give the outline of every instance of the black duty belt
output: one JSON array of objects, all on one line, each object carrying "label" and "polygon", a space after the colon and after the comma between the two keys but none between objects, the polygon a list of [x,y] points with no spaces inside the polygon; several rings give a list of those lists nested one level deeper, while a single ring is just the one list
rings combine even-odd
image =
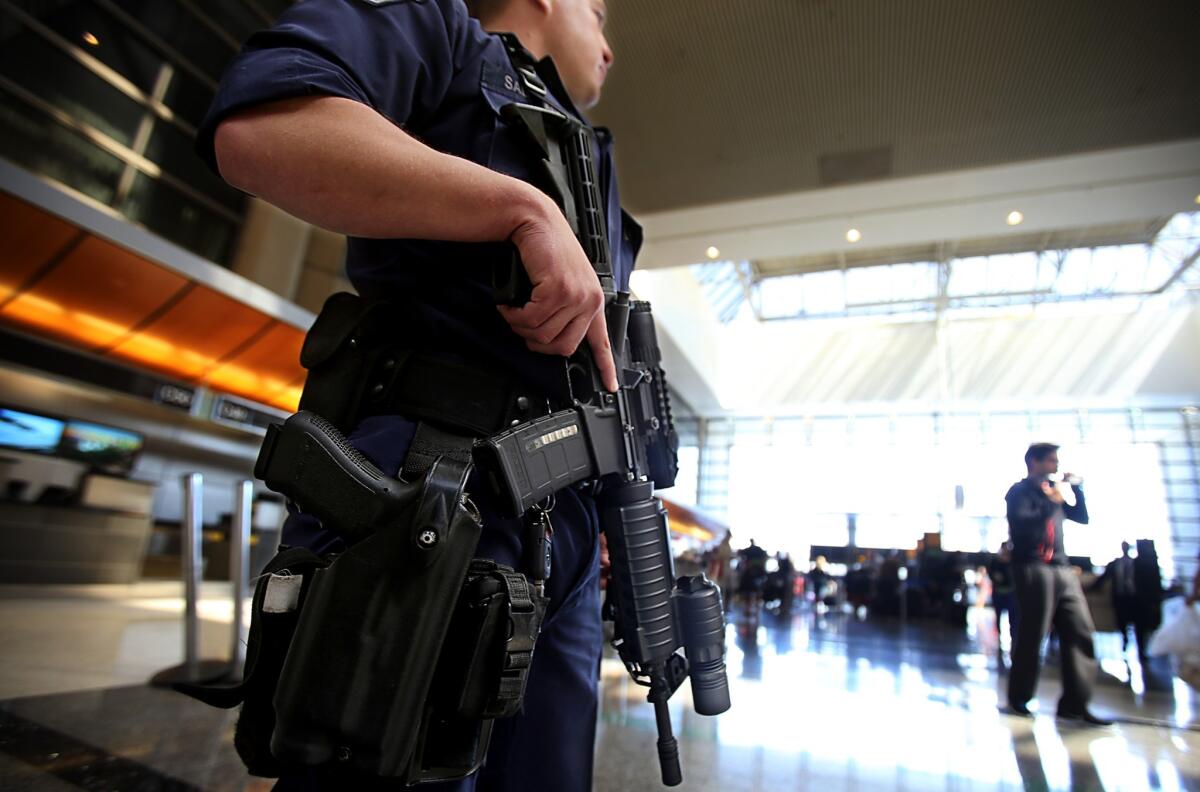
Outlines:
[{"label": "black duty belt", "polygon": [[425,353],[406,350],[394,350],[383,355],[368,376],[357,419],[393,414],[443,425],[479,436],[487,436],[547,411],[545,398],[533,396],[533,389],[509,377],[471,365]]},{"label": "black duty belt", "polygon": [[388,302],[368,300],[344,292],[330,297],[307,335],[300,361],[309,372],[299,408],[319,414],[345,434],[364,418],[379,415],[400,415],[476,437],[492,435],[512,425],[548,412],[546,398],[536,388],[484,363],[412,348],[420,344],[398,335],[394,318],[404,307]]}]

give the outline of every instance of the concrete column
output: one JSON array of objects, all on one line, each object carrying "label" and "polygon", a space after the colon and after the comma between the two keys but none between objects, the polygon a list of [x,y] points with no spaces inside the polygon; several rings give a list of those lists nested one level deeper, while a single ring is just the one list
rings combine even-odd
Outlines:
[{"label": "concrete column", "polygon": [[231,267],[237,273],[290,300],[295,299],[309,243],[312,226],[257,198],[251,198],[248,204],[246,216]]},{"label": "concrete column", "polygon": [[336,292],[353,290],[345,276],[345,262],[346,240],[343,235],[313,227],[310,236],[294,301],[302,307],[315,313],[319,311],[326,298]]}]

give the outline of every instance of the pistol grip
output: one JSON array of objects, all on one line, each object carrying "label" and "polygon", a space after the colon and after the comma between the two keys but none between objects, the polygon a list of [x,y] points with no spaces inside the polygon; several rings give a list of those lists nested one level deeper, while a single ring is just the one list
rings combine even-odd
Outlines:
[{"label": "pistol grip", "polygon": [[524,306],[531,298],[532,286],[518,251],[513,245],[511,258],[507,262],[495,265],[492,274],[493,297],[495,304],[516,307]]}]

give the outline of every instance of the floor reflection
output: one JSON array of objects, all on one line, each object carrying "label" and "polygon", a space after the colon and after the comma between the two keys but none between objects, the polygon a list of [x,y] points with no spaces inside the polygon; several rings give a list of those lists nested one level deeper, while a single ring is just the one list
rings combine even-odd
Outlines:
[{"label": "floor reflection", "polygon": [[[671,702],[685,778],[682,790],[784,790],[1152,790],[1200,792],[1200,706],[1194,693],[1156,662],[1141,666],[1106,635],[1096,639],[1103,670],[1093,705],[1101,713],[1119,719],[1115,727],[1099,729],[1061,724],[1048,714],[1024,720],[1000,712],[1006,682],[994,625],[986,612],[973,613],[965,628],[936,623],[862,618],[855,614],[804,610],[792,615],[734,616],[727,630],[727,661],[733,709],[715,719],[695,714],[686,683]],[[137,672],[140,679],[171,661],[161,633],[177,615],[154,612],[114,595],[110,605],[64,600],[12,603],[0,616],[9,645],[0,672],[28,688],[67,678],[67,670],[87,667],[110,680],[96,690],[77,692],[92,676],[71,676],[76,691],[0,700],[0,789],[44,790],[91,789],[262,791],[271,783],[247,777],[231,747],[234,713],[214,710],[179,695],[121,681]],[[659,790],[653,710],[614,655],[602,663],[602,691],[595,769],[596,792]],[[1052,713],[1060,689],[1053,657],[1039,683],[1040,712]],[[55,636],[66,624],[74,640],[55,643]],[[169,649],[178,652],[178,635],[172,635]]]},{"label": "floor reflection", "polygon": [[735,646],[741,651],[741,678],[756,680],[762,680],[762,657],[759,644],[761,627],[751,624],[735,626],[736,634]]},{"label": "floor reflection", "polygon": [[[686,687],[673,700],[673,715],[685,763],[683,789],[708,790],[842,789],[969,790],[1200,790],[1200,732],[1194,696],[1180,684],[1147,684],[1105,673],[1098,686],[1094,708],[1121,721],[1111,729],[1061,724],[1048,714],[1025,720],[1001,712],[1006,680],[996,652],[994,625],[970,622],[966,630],[938,624],[872,620],[845,613],[804,611],[791,617],[734,615],[727,638],[732,710],[716,719],[692,713]],[[618,662],[605,661],[596,786],[601,791],[648,788],[643,780],[656,778],[652,717],[641,690],[628,683]],[[1039,687],[1040,712],[1052,714],[1061,686],[1051,657]],[[1163,669],[1134,668],[1135,675],[1155,675]]]}]

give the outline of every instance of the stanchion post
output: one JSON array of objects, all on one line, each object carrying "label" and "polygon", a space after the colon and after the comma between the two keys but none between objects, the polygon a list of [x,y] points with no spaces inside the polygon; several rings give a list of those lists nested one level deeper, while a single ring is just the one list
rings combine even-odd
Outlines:
[{"label": "stanchion post", "polygon": [[189,473],[182,477],[184,496],[183,531],[181,557],[185,589],[184,644],[184,673],[187,678],[196,678],[199,674],[199,623],[198,606],[202,569],[203,493],[203,476],[199,473]]},{"label": "stanchion post", "polygon": [[203,477],[198,472],[182,475],[184,499],[181,551],[181,563],[184,582],[184,659],[181,664],[161,670],[152,677],[150,684],[161,687],[212,682],[228,674],[229,663],[223,660],[203,660],[199,658],[200,625],[198,609],[202,571],[203,510]]},{"label": "stanchion post", "polygon": [[243,605],[248,588],[250,545],[252,516],[253,482],[249,480],[241,480],[236,483],[234,490],[234,507],[230,538],[230,570],[233,603],[232,642],[229,672],[231,676],[240,676],[245,658],[245,647],[242,640],[243,626]]}]

